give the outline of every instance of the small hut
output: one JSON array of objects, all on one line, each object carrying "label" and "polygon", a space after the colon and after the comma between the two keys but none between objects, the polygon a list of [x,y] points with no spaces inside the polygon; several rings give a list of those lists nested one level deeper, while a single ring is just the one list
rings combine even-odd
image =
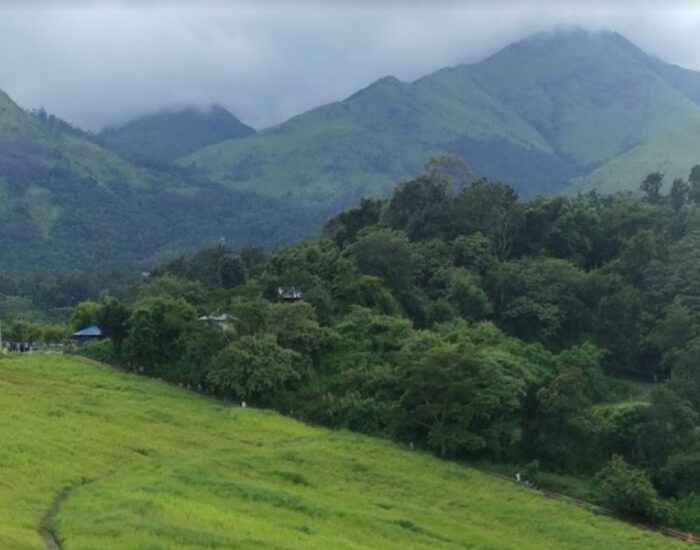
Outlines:
[{"label": "small hut", "polygon": [[81,346],[89,342],[98,340],[102,338],[103,336],[101,329],[94,325],[82,329],[76,332],[71,335],[71,340],[77,343],[77,345]]}]

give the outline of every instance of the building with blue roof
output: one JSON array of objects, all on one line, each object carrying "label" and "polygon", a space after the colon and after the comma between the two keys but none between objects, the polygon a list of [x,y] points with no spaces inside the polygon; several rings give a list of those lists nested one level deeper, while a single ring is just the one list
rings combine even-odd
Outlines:
[{"label": "building with blue roof", "polygon": [[71,339],[81,346],[88,342],[100,339],[104,336],[101,330],[98,326],[92,325],[93,326],[86,327],[76,332],[71,335]]}]

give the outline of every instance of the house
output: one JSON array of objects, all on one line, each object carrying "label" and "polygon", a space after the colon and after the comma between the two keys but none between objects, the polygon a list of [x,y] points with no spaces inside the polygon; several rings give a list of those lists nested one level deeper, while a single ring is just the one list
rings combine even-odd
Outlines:
[{"label": "house", "polygon": [[202,316],[198,318],[199,321],[209,323],[213,325],[217,326],[223,330],[227,329],[231,326],[232,317],[226,314],[215,316],[217,315],[208,315]]},{"label": "house", "polygon": [[95,341],[101,339],[103,336],[101,329],[94,325],[82,329],[72,334],[70,339],[76,342],[80,347],[88,342]]},{"label": "house", "polygon": [[280,286],[278,289],[278,297],[284,300],[293,301],[303,299],[303,292],[295,287],[284,287]]}]

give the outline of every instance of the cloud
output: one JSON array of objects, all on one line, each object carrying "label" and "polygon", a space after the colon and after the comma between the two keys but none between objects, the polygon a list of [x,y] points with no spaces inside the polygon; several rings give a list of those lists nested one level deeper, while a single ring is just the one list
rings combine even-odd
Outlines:
[{"label": "cloud", "polygon": [[163,108],[192,104],[202,106],[218,102],[257,128],[273,124],[323,103],[341,99],[388,73],[408,81],[447,65],[477,61],[516,39],[562,24],[617,30],[644,49],[674,63],[700,70],[700,52],[695,43],[700,31],[700,8],[697,3],[631,4],[620,2],[592,2],[585,7],[559,2],[460,3],[454,2],[336,2],[320,3],[244,2],[234,3],[90,2],[29,2],[0,5],[0,87],[28,109],[41,106],[81,126],[95,129]]}]

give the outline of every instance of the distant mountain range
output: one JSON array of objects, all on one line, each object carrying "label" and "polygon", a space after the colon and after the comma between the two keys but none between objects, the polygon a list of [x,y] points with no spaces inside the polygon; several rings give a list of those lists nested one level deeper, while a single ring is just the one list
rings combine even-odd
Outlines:
[{"label": "distant mountain range", "polygon": [[604,192],[636,189],[647,172],[660,170],[670,179],[685,175],[700,159],[700,73],[673,66],[645,53],[616,33],[576,31],[543,33],[511,45],[479,63],[443,69],[408,84],[386,76],[344,100],[322,106],[258,133],[221,107],[160,112],[92,136],[45,112],[27,113],[0,91],[0,266],[5,271],[93,268],[128,261],[148,261],[224,237],[232,244],[280,245],[318,231],[324,219],[366,195],[385,196],[397,182],[420,174],[428,157],[446,153],[464,159],[477,173],[514,184],[523,196],[597,190]]},{"label": "distant mountain range", "polygon": [[244,124],[228,111],[217,104],[206,109],[187,108],[182,110],[164,111],[137,119],[121,126],[108,127],[98,135],[108,147],[131,156],[139,156],[171,161],[194,152],[209,145],[224,141],[246,137],[255,133],[254,129]]},{"label": "distant mountain range", "polygon": [[328,214],[326,210],[302,208],[292,200],[282,200],[228,188],[190,170],[156,160],[133,162],[99,145],[97,139],[44,112],[29,113],[21,109],[5,94],[0,92],[0,249],[0,273],[57,270],[97,269],[130,261],[146,261],[199,247],[204,243],[225,238],[230,244],[241,245],[252,243],[270,246],[286,243],[312,233]]},{"label": "distant mountain range", "polygon": [[341,196],[351,199],[363,194],[384,194],[398,181],[419,174],[427,157],[445,152],[465,159],[479,174],[513,183],[523,195],[584,191],[596,188],[603,192],[636,188],[646,174],[657,169],[671,177],[686,176],[691,166],[700,160],[700,74],[661,61],[645,53],[617,33],[570,30],[539,34],[509,46],[481,62],[441,70],[408,84],[388,76],[342,101],[322,106],[250,137],[209,146],[178,161],[203,168],[216,180],[232,188],[255,190],[270,196],[298,195],[309,201],[323,201]]}]

